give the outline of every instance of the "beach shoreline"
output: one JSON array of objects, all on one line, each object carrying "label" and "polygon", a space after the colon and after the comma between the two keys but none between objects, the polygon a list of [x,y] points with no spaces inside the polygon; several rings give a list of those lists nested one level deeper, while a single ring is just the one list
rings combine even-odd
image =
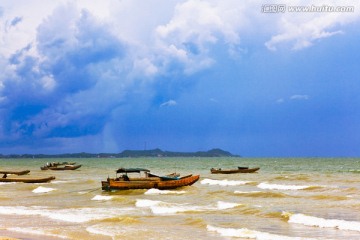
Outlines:
[{"label": "beach shoreline", "polygon": [[63,238],[49,236],[43,235],[31,234],[19,232],[12,231],[4,229],[1,229],[0,232],[0,240],[40,240],[58,240]]}]

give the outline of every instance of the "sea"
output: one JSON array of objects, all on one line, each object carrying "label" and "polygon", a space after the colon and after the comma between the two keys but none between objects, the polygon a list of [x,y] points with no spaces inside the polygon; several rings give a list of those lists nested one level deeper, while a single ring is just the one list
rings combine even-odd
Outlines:
[{"label": "sea", "polygon": [[[318,239],[360,239],[360,158],[239,158],[235,157],[217,158],[114,158],[40,159],[0,159],[0,170],[31,170],[30,174],[22,177],[42,177],[53,176],[57,178],[49,183],[32,184],[28,183],[0,183],[0,236],[8,236],[20,239],[38,240],[75,239],[152,239],[156,240],[167,239],[267,239],[281,240]],[[153,174],[164,175],[175,172],[183,176],[190,174],[199,174],[201,179],[193,185],[173,190],[159,190],[155,189],[108,192],[101,190],[101,181],[116,175],[115,170],[121,167],[132,168],[148,168]],[[54,161],[59,162],[68,161],[83,165],[79,169],[72,171],[63,171],[39,170],[45,163]],[[226,174],[210,174],[210,168],[232,169],[239,167],[261,167],[257,173]]]}]

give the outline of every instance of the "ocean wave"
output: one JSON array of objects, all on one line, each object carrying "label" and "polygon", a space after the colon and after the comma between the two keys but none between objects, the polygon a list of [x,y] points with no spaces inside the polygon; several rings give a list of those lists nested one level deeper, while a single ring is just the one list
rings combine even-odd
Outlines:
[{"label": "ocean wave", "polygon": [[278,176],[273,179],[277,180],[308,180],[311,178],[307,175],[302,174],[298,174],[296,175],[284,175]]},{"label": "ocean wave", "polygon": [[234,203],[228,202],[218,201],[217,203],[217,207],[219,210],[228,209],[235,208],[235,207],[243,205],[244,204]]},{"label": "ocean wave", "polygon": [[[100,225],[93,225],[95,226],[90,226],[86,228],[86,231],[92,234],[101,235],[110,237],[115,238],[116,236],[117,235],[122,233],[121,230],[118,230],[116,231],[115,227],[111,227]],[[117,229],[119,229],[118,227]]]},{"label": "ocean wave", "polygon": [[280,235],[273,234],[271,233],[263,232],[252,230],[245,228],[236,229],[234,228],[226,228],[216,227],[209,225],[207,225],[207,230],[209,231],[216,232],[222,236],[223,237],[235,237],[251,239],[264,240],[275,240],[273,239],[280,240],[287,240],[302,239],[302,240],[309,239],[309,240],[312,238],[306,238],[292,237]]},{"label": "ocean wave", "polygon": [[100,201],[104,201],[113,199],[113,196],[107,196],[98,195],[94,196],[91,200]]},{"label": "ocean wave", "polygon": [[115,223],[124,225],[128,225],[137,224],[141,222],[141,221],[133,217],[125,216],[114,216],[116,217],[112,217],[104,219],[101,220],[102,223]]},{"label": "ocean wave", "polygon": [[68,237],[66,236],[61,235],[57,234],[50,233],[45,231],[38,228],[25,228],[13,227],[11,228],[7,228],[7,230],[15,232],[18,232],[28,234],[40,235],[44,236],[60,238],[64,239],[68,239]]},{"label": "ocean wave", "polygon": [[229,180],[217,180],[209,179],[205,179],[201,181],[201,184],[215,185],[226,186],[230,186],[245,185],[251,183],[251,181],[247,181]]},{"label": "ocean wave", "polygon": [[342,196],[326,195],[315,195],[311,197],[312,199],[319,200],[327,200],[342,201],[347,200],[350,198],[347,196]]},{"label": "ocean wave", "polygon": [[147,190],[144,194],[147,195],[159,195],[176,194],[183,194],[187,192],[185,191],[179,191],[171,190],[173,191],[169,190],[161,190],[152,188],[152,189]]},{"label": "ocean wave", "polygon": [[99,220],[112,217],[126,214],[132,212],[135,208],[120,208],[112,209],[112,211],[108,211],[108,209],[102,208],[80,208],[60,209],[56,209],[38,206],[27,207],[23,206],[11,207],[4,206],[0,206],[0,214],[5,215],[19,215],[36,216],[36,215],[49,218],[55,220],[67,222],[80,223],[86,222],[94,220]]},{"label": "ocean wave", "polygon": [[248,197],[252,197],[269,198],[284,198],[289,197],[288,195],[281,193],[277,192],[273,192],[257,191],[250,191],[246,192],[242,191],[234,191],[235,194],[237,194]]},{"label": "ocean wave", "polygon": [[192,205],[184,204],[170,203],[159,201],[142,199],[138,199],[136,202],[136,207],[143,208],[149,208],[153,214],[157,214],[162,215],[179,213],[191,211],[201,211],[204,209],[201,207]]},{"label": "ocean wave", "polygon": [[65,183],[74,182],[76,181],[72,181],[58,180],[54,180],[50,182],[53,184],[62,184]]},{"label": "ocean wave", "polygon": [[36,193],[47,193],[55,190],[57,189],[52,188],[48,188],[40,186],[38,187],[31,192]]},{"label": "ocean wave", "polygon": [[15,184],[18,182],[0,182],[0,185],[6,185],[11,184]]},{"label": "ocean wave", "polygon": [[189,212],[212,211],[229,209],[234,208],[238,206],[241,206],[243,204],[219,201],[213,206],[199,206],[187,204],[171,203],[160,201],[144,199],[137,199],[135,205],[140,208],[149,208],[153,214],[162,215],[169,215],[178,213]]},{"label": "ocean wave", "polygon": [[186,218],[184,221],[185,224],[191,226],[195,226],[203,228],[205,228],[207,224],[206,225],[206,221],[202,218],[198,218],[200,217],[195,218],[189,217],[190,218]]},{"label": "ocean wave", "polygon": [[310,226],[324,228],[334,228],[342,230],[347,230],[356,231],[360,232],[360,222],[350,221],[335,219],[328,219],[311,216],[310,216],[303,214],[292,214],[288,212],[284,212],[283,215],[289,219],[288,221],[289,223],[293,223],[302,224],[306,226]]},{"label": "ocean wave", "polygon": [[[142,239],[139,235],[143,236],[145,235],[148,237],[145,239],[158,239],[153,236],[150,236],[149,232],[145,229],[144,230],[136,226],[126,225],[128,226],[120,225],[105,224],[103,222],[102,224],[98,224],[86,227],[86,231],[91,234],[94,235],[100,235],[109,237],[112,239]],[[90,239],[103,239],[103,237],[94,237]],[[154,233],[158,235],[158,232]]]},{"label": "ocean wave", "polygon": [[270,184],[268,183],[265,182],[258,184],[257,187],[262,189],[279,190],[302,190],[307,189],[312,187],[313,186],[308,186],[290,185],[274,184]]}]

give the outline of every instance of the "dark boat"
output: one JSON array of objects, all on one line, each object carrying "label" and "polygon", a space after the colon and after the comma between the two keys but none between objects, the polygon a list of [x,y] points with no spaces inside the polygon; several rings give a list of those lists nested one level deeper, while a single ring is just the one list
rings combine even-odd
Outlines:
[{"label": "dark boat", "polygon": [[0,182],[15,182],[32,183],[41,183],[50,182],[50,181],[55,179],[55,177],[53,176],[49,177],[43,178],[4,178],[0,178]]},{"label": "dark boat", "polygon": [[[173,173],[171,173],[164,176],[162,177],[171,177],[175,178],[176,177],[180,177],[180,174],[175,172]],[[148,175],[148,177],[160,177],[160,176],[153,174],[149,172]]]},{"label": "dark boat", "polygon": [[[149,189],[154,188],[163,190],[166,189],[173,189],[185,186],[189,186],[193,184],[199,180],[200,175],[188,175],[183,177],[161,176],[150,174],[150,170],[146,169],[138,168],[131,168],[127,169],[121,168],[116,171],[117,174],[121,173],[122,175],[119,177],[113,178],[109,178],[105,181],[102,181],[102,190],[110,191],[113,190],[118,190],[141,189]],[[138,177],[129,177],[128,174],[130,173],[137,173],[141,175]]]},{"label": "dark boat", "polygon": [[66,165],[62,167],[58,166],[48,166],[44,165],[46,166],[42,167],[41,166],[41,170],[75,170],[81,167],[83,165]]},{"label": "dark boat", "polygon": [[0,174],[5,174],[3,175],[8,174],[21,175],[25,175],[31,172],[29,171],[31,170],[25,170],[23,171],[0,171]]},{"label": "dark boat", "polygon": [[226,174],[243,173],[253,173],[259,170],[261,168],[252,168],[242,167],[238,167],[238,169],[232,169],[222,170],[220,167],[219,169],[211,168],[211,173],[214,174]]},{"label": "dark boat", "polygon": [[[42,171],[43,170],[48,170],[48,169],[57,167],[61,166],[65,166],[70,167],[68,166],[73,166],[77,163],[75,162],[48,162],[42,167],[40,167]],[[70,168],[69,170],[71,170]]]}]

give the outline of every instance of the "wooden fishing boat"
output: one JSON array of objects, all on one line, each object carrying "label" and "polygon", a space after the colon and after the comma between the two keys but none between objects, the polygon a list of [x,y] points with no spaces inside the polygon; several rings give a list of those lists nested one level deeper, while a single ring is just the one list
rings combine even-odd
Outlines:
[{"label": "wooden fishing boat", "polygon": [[81,167],[83,165],[66,165],[61,167],[59,166],[47,166],[41,167],[41,170],[75,170]]},{"label": "wooden fishing boat", "polygon": [[43,178],[6,178],[0,178],[0,182],[15,182],[32,183],[43,183],[50,182],[50,181],[55,179],[55,177],[53,176],[49,177]]},{"label": "wooden fishing boat", "polygon": [[42,169],[40,170],[47,170],[51,168],[49,167],[51,167],[55,168],[53,167],[66,166],[73,166],[77,163],[75,162],[47,162],[43,167],[39,167]]},{"label": "wooden fishing boat", "polygon": [[[163,190],[166,189],[173,189],[185,186],[189,186],[193,184],[198,181],[200,176],[191,174],[183,177],[159,176],[153,174],[149,174],[150,170],[138,168],[133,168],[127,169],[121,168],[116,171],[116,173],[123,173],[120,177],[113,178],[109,178],[105,181],[102,181],[102,190],[110,191],[113,190],[118,190],[141,189],[149,189],[154,188]],[[127,173],[139,173],[141,177],[129,177]],[[141,176],[142,172],[145,176]]]},{"label": "wooden fishing boat", "polygon": [[29,171],[31,170],[25,170],[23,171],[0,171],[0,174],[5,174],[3,175],[8,174],[21,175],[25,175],[31,172]]},{"label": "wooden fishing boat", "polygon": [[216,168],[211,168],[211,173],[214,174],[226,174],[243,173],[253,173],[259,170],[261,168],[250,168],[242,167],[238,167],[238,169],[230,169],[222,170],[221,168],[215,169]]}]

